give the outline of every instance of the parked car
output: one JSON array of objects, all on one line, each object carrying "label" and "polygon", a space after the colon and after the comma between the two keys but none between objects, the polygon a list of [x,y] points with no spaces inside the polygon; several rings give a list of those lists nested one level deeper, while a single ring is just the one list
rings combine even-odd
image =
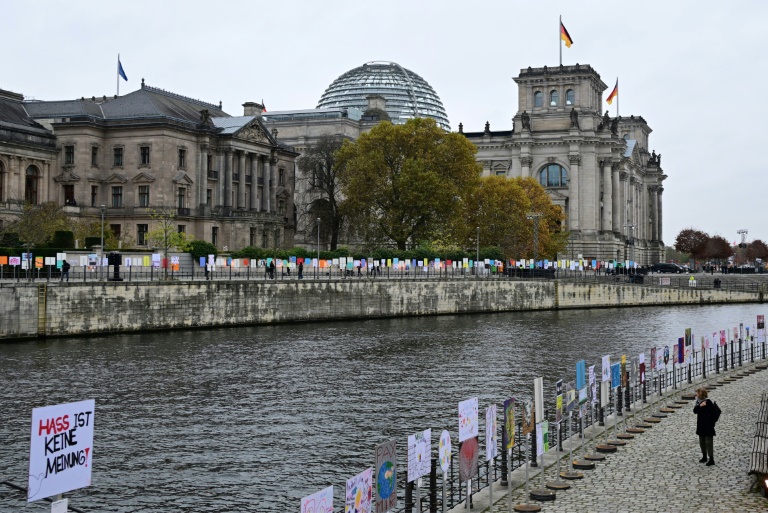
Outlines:
[{"label": "parked car", "polygon": [[681,267],[676,264],[672,263],[656,263],[651,266],[651,273],[672,273],[679,274],[684,272]]}]

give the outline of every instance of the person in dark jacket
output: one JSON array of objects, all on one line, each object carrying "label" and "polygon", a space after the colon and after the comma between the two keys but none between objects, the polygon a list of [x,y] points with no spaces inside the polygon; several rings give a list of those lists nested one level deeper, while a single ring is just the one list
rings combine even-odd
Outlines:
[{"label": "person in dark jacket", "polygon": [[704,387],[697,389],[697,398],[693,413],[697,415],[697,426],[696,433],[699,437],[700,446],[702,453],[701,463],[706,463],[707,467],[715,464],[713,456],[713,437],[716,435],[715,430],[715,425],[721,412],[720,408],[712,401],[708,397],[708,392]]}]

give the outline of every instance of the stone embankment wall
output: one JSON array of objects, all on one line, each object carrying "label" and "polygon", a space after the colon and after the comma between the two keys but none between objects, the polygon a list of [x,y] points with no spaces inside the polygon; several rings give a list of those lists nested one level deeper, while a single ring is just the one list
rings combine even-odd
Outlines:
[{"label": "stone embankment wall", "polygon": [[762,301],[762,294],[721,290],[680,289],[632,285],[544,281],[478,280],[360,280],[320,281],[307,280],[286,282],[215,282],[119,283],[107,282],[100,284],[0,284],[0,339],[76,335],[196,327],[426,315],[628,306],[698,304]]}]

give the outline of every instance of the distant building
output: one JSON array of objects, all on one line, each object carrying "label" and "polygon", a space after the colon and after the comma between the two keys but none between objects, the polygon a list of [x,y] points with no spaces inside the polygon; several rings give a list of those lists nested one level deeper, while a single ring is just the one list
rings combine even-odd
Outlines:
[{"label": "distant building", "polygon": [[[20,97],[0,99],[0,119],[15,117],[14,132],[39,137],[36,145],[30,142],[26,147],[27,177],[39,173],[40,179],[34,193],[31,178],[27,181],[25,199],[33,203],[56,201],[72,216],[99,216],[102,205],[106,207],[106,221],[118,239],[140,246],[148,246],[147,234],[152,228],[152,210],[172,209],[179,230],[214,244],[220,249],[236,250],[249,245],[271,248],[292,247],[295,229],[294,192],[294,160],[298,154],[271,134],[261,119],[263,105],[251,102],[244,104],[244,116],[233,117],[223,111],[221,107],[145,85],[143,79],[141,89],[123,96],[60,101],[21,101]],[[20,165],[5,155],[4,146],[0,145],[0,174],[9,169],[14,175],[4,183],[11,183],[15,189],[0,189],[0,202],[21,197]]]},{"label": "distant building", "polygon": [[661,156],[650,150],[649,136],[652,131],[644,119],[634,115],[617,119],[601,113],[602,94],[608,87],[590,65],[565,66],[523,69],[514,80],[518,85],[518,105],[513,130],[492,131],[487,122],[483,132],[469,132],[464,134],[478,149],[477,160],[483,165],[483,176],[533,177],[544,186],[555,204],[562,206],[566,216],[565,229],[570,230],[570,239],[565,258],[634,260],[644,265],[664,260],[664,246],[662,239],[662,183],[666,177],[661,167]]}]

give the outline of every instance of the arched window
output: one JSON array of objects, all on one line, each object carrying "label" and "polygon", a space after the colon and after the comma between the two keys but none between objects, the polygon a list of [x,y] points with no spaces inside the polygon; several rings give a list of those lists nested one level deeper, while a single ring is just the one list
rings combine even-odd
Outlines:
[{"label": "arched window", "polygon": [[540,91],[536,91],[534,94],[534,107],[542,107],[543,105],[543,95]]},{"label": "arched window", "polygon": [[556,90],[552,90],[550,93],[550,106],[557,106],[559,101],[559,94]]},{"label": "arched window", "polygon": [[29,166],[26,171],[25,182],[25,200],[29,203],[36,205],[38,204],[38,192],[39,172],[35,166]]},{"label": "arched window", "polygon": [[573,90],[569,88],[566,92],[566,105],[574,105],[575,101],[575,94]]},{"label": "arched window", "polygon": [[567,178],[567,170],[558,164],[549,164],[540,171],[539,176],[540,184],[545,187],[565,187],[568,185]]}]

